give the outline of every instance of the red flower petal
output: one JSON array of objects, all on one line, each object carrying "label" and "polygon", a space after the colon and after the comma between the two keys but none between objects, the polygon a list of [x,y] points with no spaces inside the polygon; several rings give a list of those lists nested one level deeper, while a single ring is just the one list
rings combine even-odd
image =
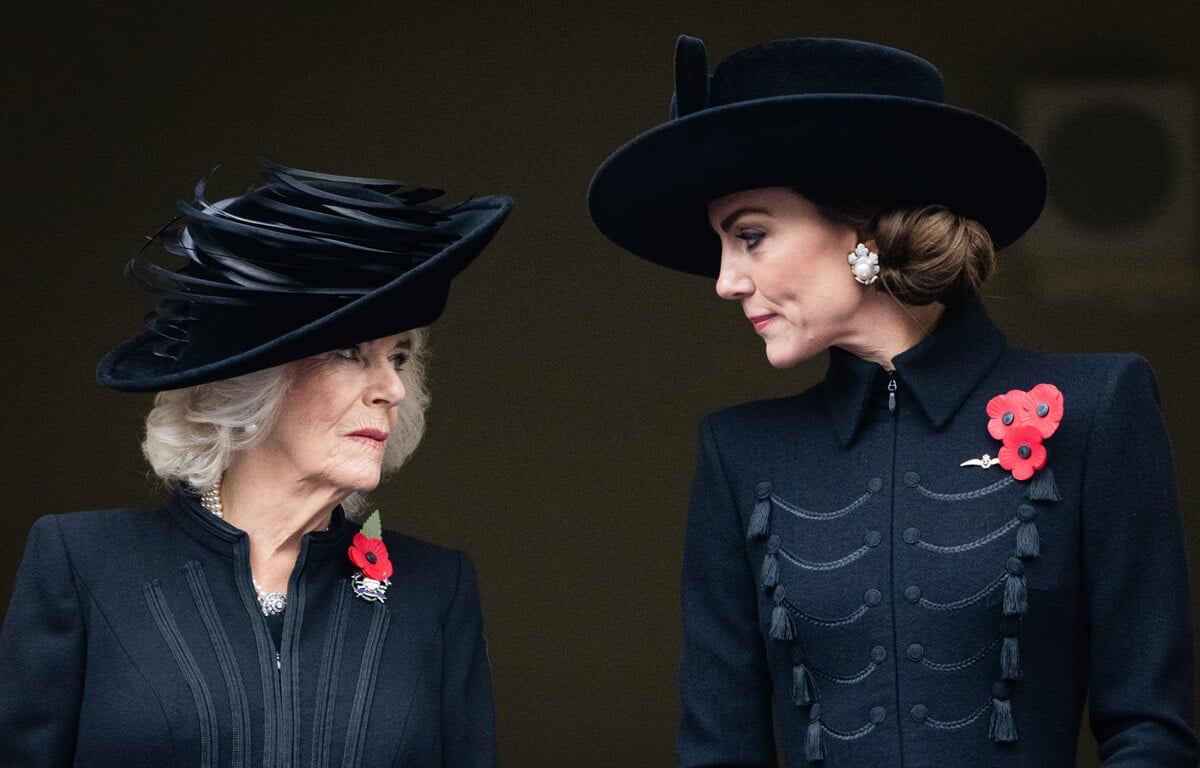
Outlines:
[{"label": "red flower petal", "polygon": [[986,409],[989,417],[988,428],[989,433],[994,439],[1003,440],[1008,431],[1021,423],[1022,406],[1027,393],[1014,389],[1005,394],[993,397],[989,402]]},{"label": "red flower petal", "polygon": [[986,408],[987,414],[991,417],[996,418],[1000,416],[1004,411],[1009,410],[1008,404],[1010,400],[1014,400],[1014,395],[1024,394],[1017,390],[1011,390],[1008,393],[995,396],[989,401]]},{"label": "red flower petal", "polygon": [[1064,413],[1064,399],[1062,393],[1052,384],[1042,383],[1037,385],[1025,395],[1021,404],[1021,416],[1024,423],[1036,426],[1043,438],[1048,438],[1057,430]]},{"label": "red flower petal", "polygon": [[[352,545],[348,551],[349,558],[367,577],[382,581],[391,576],[392,568],[386,546],[381,539],[369,538],[360,532],[355,534]],[[383,576],[373,575],[383,573]]]},{"label": "red flower petal", "polygon": [[1041,470],[1045,465],[1048,457],[1047,450],[1043,444],[1039,443],[1031,447],[1031,454],[1029,462],[1033,470]]},{"label": "red flower petal", "polygon": [[383,581],[389,578],[393,572],[393,566],[388,558],[385,556],[375,563],[362,566],[363,574],[369,578],[379,581]]},{"label": "red flower petal", "polygon": [[[1017,425],[1008,430],[1004,438],[1004,443],[997,454],[1001,467],[1011,471],[1015,479],[1022,481],[1027,480],[1046,464],[1047,452],[1042,442],[1042,434],[1035,425]],[[1028,448],[1028,456],[1021,456],[1021,448]]]},{"label": "red flower petal", "polygon": [[357,567],[362,568],[367,562],[365,558],[367,537],[361,533],[356,533],[352,540],[352,545],[348,550],[348,555],[350,559]]}]

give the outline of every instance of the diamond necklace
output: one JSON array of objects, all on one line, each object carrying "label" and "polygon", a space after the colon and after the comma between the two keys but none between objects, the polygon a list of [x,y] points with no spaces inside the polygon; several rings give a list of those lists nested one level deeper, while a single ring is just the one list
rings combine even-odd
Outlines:
[{"label": "diamond necklace", "polygon": [[[267,592],[252,576],[252,583],[256,592],[256,597],[262,612],[266,617],[281,613],[285,610],[287,597],[286,593],[280,592]],[[201,504],[216,517],[223,518],[223,508],[220,491],[220,480],[214,488],[204,493],[200,497]]]}]

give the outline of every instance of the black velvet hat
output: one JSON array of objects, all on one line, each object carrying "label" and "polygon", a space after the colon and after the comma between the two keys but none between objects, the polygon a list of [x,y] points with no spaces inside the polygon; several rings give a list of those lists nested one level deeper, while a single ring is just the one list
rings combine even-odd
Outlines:
[{"label": "black velvet hat", "polygon": [[671,268],[712,277],[719,273],[719,241],[707,223],[706,206],[710,201],[735,191],[772,186],[792,186],[819,200],[864,200],[894,207],[937,204],[982,223],[999,249],[1015,241],[1039,217],[1046,195],[1045,171],[1035,152],[1018,135],[989,118],[943,103],[943,77],[932,64],[905,51],[852,40],[804,38],[766,43],[733,54],[708,75],[703,42],[683,35],[676,46],[675,89],[667,122],[640,135],[613,153],[599,168],[591,183],[588,200],[593,221],[610,240],[639,256]]},{"label": "black velvet hat", "polygon": [[[213,203],[205,201],[205,179],[196,186],[194,203],[179,202],[180,216],[148,241],[127,264],[126,275],[137,287],[161,298],[147,318],[145,331],[106,354],[97,368],[98,383],[117,390],[139,392],[166,390],[224,379],[432,323],[444,309],[451,279],[470,263],[495,235],[512,206],[508,196],[477,197],[442,209],[429,203],[442,192],[395,181],[329,175],[266,165],[263,180],[240,196]],[[155,262],[165,251],[187,261],[177,271]]]}]

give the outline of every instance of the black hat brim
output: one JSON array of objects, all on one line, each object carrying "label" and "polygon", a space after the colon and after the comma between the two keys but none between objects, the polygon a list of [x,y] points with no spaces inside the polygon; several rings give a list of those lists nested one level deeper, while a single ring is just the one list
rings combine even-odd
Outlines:
[{"label": "black hat brim", "polygon": [[451,279],[473,261],[493,238],[510,211],[513,202],[505,195],[477,197],[447,211],[460,238],[432,257],[385,284],[334,309],[320,312],[298,324],[292,315],[275,315],[257,311],[243,321],[236,308],[216,306],[210,310],[210,321],[188,341],[190,364],[156,354],[155,349],[163,339],[149,330],[117,346],[98,363],[97,382],[106,387],[125,392],[153,392],[180,388],[235,377],[325,352],[427,325],[440,315],[446,303]]},{"label": "black hat brim", "polygon": [[613,153],[595,173],[587,198],[594,223],[610,240],[637,255],[666,267],[715,278],[720,264],[720,243],[708,223],[706,209],[710,201],[737,191],[782,185],[898,207],[937,204],[983,224],[998,250],[1017,240],[1037,220],[1046,199],[1046,176],[1038,156],[1020,137],[999,123],[972,112],[942,104],[897,96],[823,94],[765,98],[706,109],[648,130]]}]

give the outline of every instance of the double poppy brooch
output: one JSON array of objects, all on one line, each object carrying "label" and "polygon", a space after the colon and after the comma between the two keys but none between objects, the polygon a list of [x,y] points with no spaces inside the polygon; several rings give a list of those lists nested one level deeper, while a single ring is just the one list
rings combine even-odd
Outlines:
[{"label": "double poppy brooch", "polygon": [[1062,420],[1064,412],[1064,399],[1062,393],[1052,384],[1040,383],[1028,391],[1015,390],[993,397],[986,407],[988,418],[987,428],[990,435],[1001,442],[997,457],[993,458],[986,454],[980,459],[970,459],[962,465],[975,465],[987,468],[996,464],[1011,472],[1017,481],[1028,481],[1047,464],[1048,453],[1043,441],[1053,435]]},{"label": "double poppy brooch", "polygon": [[356,533],[348,550],[349,559],[359,570],[352,576],[352,588],[356,596],[371,602],[383,602],[393,573],[393,567],[386,547],[383,541],[379,512],[375,511],[364,523],[360,532]]}]

